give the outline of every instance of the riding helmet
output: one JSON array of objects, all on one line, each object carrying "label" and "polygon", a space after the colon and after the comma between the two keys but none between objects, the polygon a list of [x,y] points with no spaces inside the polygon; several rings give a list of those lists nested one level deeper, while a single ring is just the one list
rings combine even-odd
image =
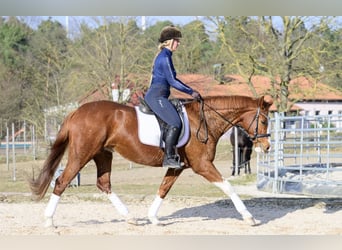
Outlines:
[{"label": "riding helmet", "polygon": [[159,42],[162,43],[165,41],[172,39],[178,39],[182,37],[181,31],[173,25],[169,26],[167,26],[163,28],[160,34]]}]

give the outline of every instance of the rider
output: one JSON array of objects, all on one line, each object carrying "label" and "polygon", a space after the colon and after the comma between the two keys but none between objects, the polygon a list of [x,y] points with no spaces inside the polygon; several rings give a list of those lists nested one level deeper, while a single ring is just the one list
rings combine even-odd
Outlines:
[{"label": "rider", "polygon": [[181,31],[173,25],[163,28],[160,34],[159,43],[159,51],[154,60],[150,86],[145,96],[145,101],[158,117],[168,125],[166,129],[164,138],[165,144],[165,153],[163,161],[163,167],[180,169],[181,167],[175,149],[180,133],[182,124],[179,116],[176,110],[169,100],[170,92],[170,88],[171,86],[176,89],[190,95],[197,100],[202,99],[199,93],[176,78],[176,73],[172,59],[172,54],[178,47],[180,43],[180,39],[182,36]]}]

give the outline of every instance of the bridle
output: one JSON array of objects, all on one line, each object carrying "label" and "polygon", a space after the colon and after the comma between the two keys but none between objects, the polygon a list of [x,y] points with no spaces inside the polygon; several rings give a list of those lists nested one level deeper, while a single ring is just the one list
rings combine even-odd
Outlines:
[{"label": "bridle", "polygon": [[[206,103],[204,103],[204,100],[199,100],[200,104],[200,123],[198,128],[196,134],[197,139],[203,143],[206,143],[208,139],[208,133],[207,122],[205,118],[204,111],[204,105],[205,105],[216,114],[225,121],[234,127],[236,127],[242,131],[251,141],[253,141],[259,138],[263,138],[268,137],[271,135],[269,133],[263,134],[259,134],[258,132],[259,120],[260,115],[264,116],[268,120],[268,116],[264,113],[260,111],[260,107],[258,107],[256,113],[249,126],[248,127],[248,131],[255,121],[257,123],[256,124],[253,136],[251,137],[247,131],[242,127],[239,125],[235,124],[218,112],[212,107]],[[199,133],[202,126],[203,125],[205,133],[205,134],[204,138],[200,138]]]},{"label": "bridle", "polygon": [[257,110],[256,114],[250,124],[247,130],[249,130],[255,120],[256,122],[256,124],[253,136],[252,138],[245,129],[239,125],[234,125],[237,127],[242,131],[243,131],[248,138],[252,141],[257,140],[255,139],[269,137],[270,135],[269,133],[263,134],[259,134],[258,132],[259,120],[259,116],[261,115],[268,119],[268,116],[264,113],[260,111],[260,107],[258,107]]}]

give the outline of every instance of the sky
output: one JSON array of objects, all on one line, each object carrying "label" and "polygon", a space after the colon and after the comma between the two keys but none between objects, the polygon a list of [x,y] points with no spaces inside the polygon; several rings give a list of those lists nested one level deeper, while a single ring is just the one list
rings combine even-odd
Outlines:
[{"label": "sky", "polygon": [[[172,22],[176,25],[184,25],[188,23],[197,19],[199,19],[202,17],[194,16],[145,16],[146,24],[147,26],[155,24],[158,21],[163,21],[168,20]],[[82,18],[83,17],[78,17],[72,16],[68,17],[64,16],[52,16],[51,19],[59,21],[62,25],[66,26],[67,21],[68,19],[70,23],[72,19],[78,18]],[[141,24],[141,21],[143,17],[141,17],[140,22],[138,18],[138,24],[142,25]],[[43,19],[47,19],[50,17],[48,16],[44,16]]]}]

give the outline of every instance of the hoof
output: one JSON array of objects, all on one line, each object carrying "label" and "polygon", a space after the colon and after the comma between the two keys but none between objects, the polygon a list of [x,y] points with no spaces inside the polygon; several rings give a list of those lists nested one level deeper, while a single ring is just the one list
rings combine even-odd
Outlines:
[{"label": "hoof", "polygon": [[149,222],[150,220],[151,224],[156,225],[161,225],[161,224],[157,217],[149,217]]},{"label": "hoof", "polygon": [[253,217],[247,217],[249,218],[244,218],[244,221],[250,225],[251,226],[257,226],[261,224],[261,221],[259,220],[257,220]]},{"label": "hoof", "polygon": [[138,225],[138,222],[136,218],[127,218],[126,220],[126,224],[127,223],[131,225],[136,225],[134,226]]},{"label": "hoof", "polygon": [[44,227],[47,228],[56,228],[54,225],[52,217],[47,217],[45,221]]}]

